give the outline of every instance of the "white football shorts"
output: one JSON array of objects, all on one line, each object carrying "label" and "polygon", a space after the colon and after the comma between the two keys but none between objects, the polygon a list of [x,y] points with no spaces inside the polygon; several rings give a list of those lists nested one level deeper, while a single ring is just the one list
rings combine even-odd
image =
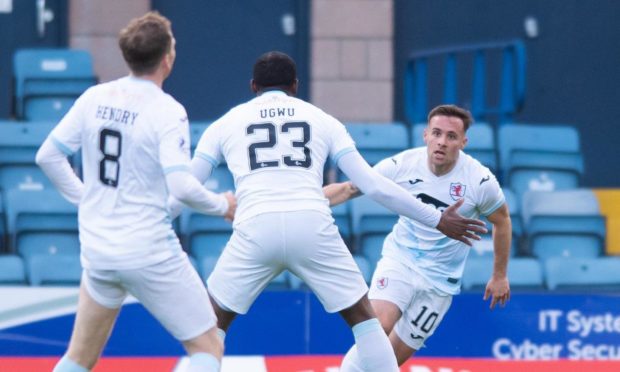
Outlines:
[{"label": "white football shorts", "polygon": [[274,278],[286,269],[301,278],[317,296],[328,313],[337,312],[352,306],[367,293],[368,288],[358,267],[341,237],[331,215],[316,211],[306,210],[290,212],[273,212],[261,214],[240,222],[235,228],[231,238],[220,257],[214,270],[207,281],[207,287],[210,294],[222,307],[240,314],[245,314],[257,297],[270,282]]},{"label": "white football shorts", "polygon": [[394,329],[403,342],[415,350],[419,350],[427,339],[433,334],[447,312],[452,302],[452,295],[440,293],[432,287],[426,279],[414,270],[397,260],[387,257],[383,257],[379,261],[372,279],[368,297],[372,300],[383,300],[391,302],[398,306],[403,314],[396,324]]},{"label": "white football shorts", "polygon": [[129,270],[83,270],[82,279],[90,296],[100,305],[110,308],[119,308],[129,293],[139,300],[142,305],[179,341],[185,341],[193,339],[215,326],[217,320],[204,285],[185,253],[181,253],[159,263],[142,268]]}]

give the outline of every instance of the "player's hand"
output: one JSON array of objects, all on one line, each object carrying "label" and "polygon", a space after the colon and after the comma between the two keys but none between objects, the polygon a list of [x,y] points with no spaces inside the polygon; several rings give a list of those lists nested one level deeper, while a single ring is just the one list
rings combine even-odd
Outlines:
[{"label": "player's hand", "polygon": [[233,193],[230,191],[228,191],[221,194],[227,199],[229,208],[224,216],[225,220],[232,222],[234,219],[234,215],[236,211],[237,206],[237,202],[235,197]]},{"label": "player's hand", "polygon": [[469,219],[462,216],[456,211],[463,203],[465,199],[461,198],[454,204],[445,209],[442,215],[439,223],[436,228],[445,235],[453,239],[458,240],[470,246],[473,246],[471,240],[480,240],[480,237],[475,233],[481,233],[483,234],[488,232],[483,221],[475,219]]},{"label": "player's hand", "polygon": [[490,296],[491,298],[490,308],[492,311],[497,303],[502,307],[504,307],[506,303],[510,298],[510,289],[509,282],[507,277],[498,277],[492,276],[488,282],[486,286],[484,295],[483,300],[487,300]]}]

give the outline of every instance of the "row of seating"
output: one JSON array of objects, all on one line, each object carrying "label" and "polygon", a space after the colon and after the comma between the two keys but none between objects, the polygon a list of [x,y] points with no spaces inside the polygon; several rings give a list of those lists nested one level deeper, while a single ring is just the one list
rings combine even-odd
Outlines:
[{"label": "row of seating", "polygon": [[[542,263],[534,258],[513,258],[509,261],[508,276],[512,290],[541,291],[545,290],[562,291],[619,291],[620,287],[619,257],[601,257],[593,258],[571,257],[553,257]],[[78,254],[39,255],[26,262],[18,255],[5,254],[0,256],[0,285],[30,285],[34,286],[51,285],[78,285],[81,277],[81,267]],[[482,292],[492,274],[493,258],[470,258],[465,267],[462,280],[462,290]],[[286,271],[272,280],[269,289],[299,289],[307,287],[300,278]],[[207,257],[200,260],[190,257],[194,266],[205,281],[216,265],[217,257]],[[367,283],[371,280],[373,269],[367,258],[360,255],[353,255],[355,260]]]},{"label": "row of seating", "polygon": [[[512,215],[514,242],[512,252],[513,258],[535,257],[543,264],[550,259],[557,257],[595,258],[604,256],[605,222],[600,213],[596,197],[591,190],[579,189],[558,192],[534,191],[526,193],[522,206],[518,204],[509,189],[505,191]],[[7,253],[17,254],[25,260],[28,267],[36,256],[79,255],[79,245],[76,207],[64,200],[56,190],[48,188],[40,190],[9,190],[5,195],[4,212],[0,208],[0,216],[6,216]],[[354,253],[364,258],[372,271],[380,257],[384,238],[391,230],[398,217],[365,196],[333,208],[334,218],[341,234]],[[218,217],[204,215],[187,209],[182,214],[177,222],[178,232],[188,252],[199,264],[210,258],[217,259],[229,238],[232,231],[231,225]],[[490,235],[474,245],[470,257],[487,259],[492,257],[492,243]],[[519,240],[523,243],[519,249]]]},{"label": "row of seating", "polygon": [[[550,290],[559,291],[563,290],[572,291],[620,291],[620,257],[552,257],[544,262],[531,258],[511,258],[508,267],[508,276],[511,288],[522,290]],[[466,291],[479,291],[484,289],[492,273],[493,263],[492,258],[470,258],[466,264],[461,287]]]}]

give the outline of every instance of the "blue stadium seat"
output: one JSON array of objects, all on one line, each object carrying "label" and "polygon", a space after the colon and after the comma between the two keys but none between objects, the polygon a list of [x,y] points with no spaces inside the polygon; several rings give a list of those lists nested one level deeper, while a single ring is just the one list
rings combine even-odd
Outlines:
[{"label": "blue stadium seat", "polygon": [[[544,284],[542,266],[538,260],[531,258],[516,258],[514,257],[509,260],[508,267],[508,279],[512,289],[523,290],[540,290],[544,289]],[[483,291],[493,272],[493,267],[494,261],[492,257],[470,257],[467,262],[463,273],[462,284],[464,290],[470,290]]]},{"label": "blue stadium seat", "polygon": [[72,105],[76,98],[91,86],[98,83],[93,71],[92,59],[89,52],[82,50],[60,49],[20,49],[14,55],[14,69],[16,114],[19,119],[26,120],[60,120]]},{"label": "blue stadium seat", "polygon": [[353,139],[359,152],[369,164],[373,165],[386,158],[394,155],[408,148],[409,146],[408,132],[405,125],[398,122],[392,123],[346,123],[346,128]]},{"label": "blue stadium seat", "polygon": [[41,286],[45,285],[62,286],[79,286],[82,270],[79,254],[59,254],[57,255],[35,255],[27,262],[29,281],[32,286]]},{"label": "blue stadium seat", "polygon": [[[407,128],[404,124],[397,122],[392,123],[345,123],[347,129],[352,138],[355,142],[358,150],[361,155],[371,166],[386,158],[390,157],[402,151],[406,150],[409,146],[409,136]],[[338,181],[346,180],[346,176],[338,169],[336,177]]]},{"label": "blue stadium seat", "polygon": [[369,262],[373,271],[376,266],[376,262],[380,259],[384,240],[387,235],[392,229],[394,225],[398,220],[398,215],[367,197],[363,196],[352,200],[351,206],[352,228],[356,246],[355,253],[363,255]]},{"label": "blue stadium seat", "polygon": [[503,184],[511,188],[520,198],[526,190],[560,190],[578,188],[584,169],[584,162],[580,147],[579,134],[575,127],[563,125],[531,125],[510,123],[500,127],[498,133],[498,147],[502,171],[501,178]]},{"label": "blue stadium seat", "polygon": [[213,271],[218,260],[219,256],[206,256],[201,259],[203,260],[198,261],[198,268],[197,270],[204,282],[205,282]]},{"label": "blue stadium seat", "polygon": [[522,212],[525,230],[528,237],[529,245],[532,254],[543,260],[558,256],[565,257],[596,257],[604,254],[604,244],[606,233],[605,218],[601,215],[596,195],[590,189],[574,189],[576,190],[553,191],[529,191],[524,194]]},{"label": "blue stadium seat", "polygon": [[53,128],[54,124],[50,122],[40,123],[28,123],[0,122],[0,189],[4,190],[13,189],[35,190],[50,187],[51,183],[35,163],[35,156],[38,149]]},{"label": "blue stadium seat", "polygon": [[0,285],[26,284],[26,273],[23,261],[18,255],[6,254],[2,254],[0,257]]},{"label": "blue stadium seat", "polygon": [[[484,122],[474,122],[467,132],[468,142],[464,151],[479,161],[497,175],[498,166],[497,165],[497,153],[496,149],[494,127],[488,123]],[[413,147],[425,146],[423,135],[424,130],[428,125],[425,123],[418,123],[413,125],[413,129],[411,133],[411,142]]]},{"label": "blue stadium seat", "polygon": [[202,262],[205,257],[219,257],[226,245],[232,233],[232,226],[230,222],[225,221],[222,217],[206,215],[189,209],[184,209],[180,217],[180,230],[188,251],[198,262]]},{"label": "blue stadium seat", "polygon": [[9,190],[6,195],[7,231],[11,238],[11,248],[28,261],[36,255],[79,254],[80,249],[78,233],[77,208],[64,199],[55,189],[36,191]]},{"label": "blue stadium seat", "polygon": [[616,257],[580,258],[575,257],[571,258],[556,257],[548,259],[545,263],[545,274],[548,288],[552,290],[582,291],[589,293],[593,291],[607,291],[616,292],[620,291],[620,258]]}]

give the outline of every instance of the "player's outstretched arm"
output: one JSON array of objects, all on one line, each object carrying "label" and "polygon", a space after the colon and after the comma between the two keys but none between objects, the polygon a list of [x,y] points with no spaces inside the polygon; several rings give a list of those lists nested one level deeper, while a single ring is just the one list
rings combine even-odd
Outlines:
[{"label": "player's outstretched arm", "polygon": [[363,194],[361,192],[355,185],[348,181],[347,182],[335,183],[330,184],[323,187],[323,191],[326,198],[329,200],[330,206],[338,205]]},{"label": "player's outstretched arm", "polygon": [[441,223],[441,228],[449,233],[449,237],[460,240],[471,246],[469,239],[477,239],[475,233],[486,233],[487,231],[482,221],[467,219],[461,216],[454,210],[461,205],[457,203],[452,209],[448,208],[448,217],[442,217],[442,213],[433,207],[422,202],[411,195],[402,188],[370,167],[357,151],[344,154],[337,164],[343,171],[362,192],[394,212],[420,222],[430,227],[439,228]]},{"label": "player's outstretched arm", "polygon": [[510,288],[507,276],[507,271],[512,235],[512,228],[509,210],[506,203],[486,218],[493,224],[494,263],[493,272],[485,289],[484,300],[491,297],[490,309],[493,309],[497,303],[503,307],[510,298]]},{"label": "player's outstretched arm", "polygon": [[223,194],[217,194],[210,191],[203,187],[191,173],[187,171],[176,171],[166,175],[166,183],[171,196],[194,209],[206,214],[226,216],[230,213],[231,208],[236,208],[236,200],[233,206],[230,205],[230,199]]}]

